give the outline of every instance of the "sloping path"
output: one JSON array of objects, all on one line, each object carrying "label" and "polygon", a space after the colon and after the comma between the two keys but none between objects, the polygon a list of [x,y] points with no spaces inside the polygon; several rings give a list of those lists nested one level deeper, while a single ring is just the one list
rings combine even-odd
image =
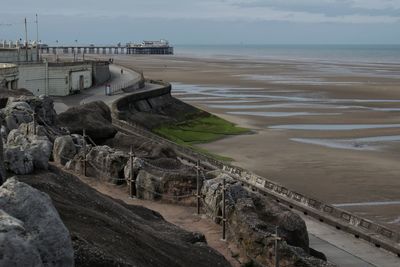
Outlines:
[{"label": "sloping path", "polygon": [[[84,90],[79,94],[62,97],[52,97],[54,100],[54,104],[56,112],[59,113],[66,111],[70,107],[99,100],[104,102],[108,105],[111,105],[112,102],[122,96],[129,93],[120,92],[110,96],[105,95],[105,85],[100,85],[95,87]],[[141,75],[134,71],[127,68],[112,64],[110,66],[111,78],[109,82],[108,82],[111,86],[125,84],[132,81],[140,81]],[[146,84],[146,87],[151,87],[156,85],[150,84],[151,85]],[[121,74],[121,69],[123,69],[123,74]]]}]

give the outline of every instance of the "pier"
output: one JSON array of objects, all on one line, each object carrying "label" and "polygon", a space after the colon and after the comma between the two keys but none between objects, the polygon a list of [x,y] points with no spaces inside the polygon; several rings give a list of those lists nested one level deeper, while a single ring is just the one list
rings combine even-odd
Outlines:
[{"label": "pier", "polygon": [[41,54],[45,53],[50,54],[50,53],[57,54],[113,54],[152,55],[174,55],[174,48],[169,45],[134,45],[128,44],[125,46],[112,45],[108,46],[84,45],[80,45],[72,46],[74,45],[66,46],[45,46],[47,45],[38,46]]}]

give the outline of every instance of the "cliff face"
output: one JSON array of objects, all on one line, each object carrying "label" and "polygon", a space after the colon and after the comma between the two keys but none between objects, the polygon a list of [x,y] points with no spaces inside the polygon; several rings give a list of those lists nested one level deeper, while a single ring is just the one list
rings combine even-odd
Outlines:
[{"label": "cliff face", "polygon": [[70,232],[75,253],[75,266],[191,266],[231,266],[222,256],[206,245],[203,235],[185,231],[165,221],[158,213],[139,206],[131,206],[105,196],[83,183],[77,178],[51,166],[50,172],[43,172],[35,175],[23,176],[18,179],[44,192],[50,196],[64,223]]}]

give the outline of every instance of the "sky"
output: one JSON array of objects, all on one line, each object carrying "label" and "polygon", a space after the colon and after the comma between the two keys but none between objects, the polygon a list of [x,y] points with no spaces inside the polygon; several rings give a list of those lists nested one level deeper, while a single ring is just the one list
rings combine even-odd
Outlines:
[{"label": "sky", "polygon": [[19,0],[1,4],[0,15],[0,40],[11,40],[24,39],[24,17],[28,19],[28,39],[36,39],[35,13],[39,18],[39,39],[51,45],[57,41],[66,44],[81,43],[110,44],[146,40],[167,39],[174,44],[344,44],[400,44],[400,0],[205,0],[201,1],[187,0],[107,0]]}]

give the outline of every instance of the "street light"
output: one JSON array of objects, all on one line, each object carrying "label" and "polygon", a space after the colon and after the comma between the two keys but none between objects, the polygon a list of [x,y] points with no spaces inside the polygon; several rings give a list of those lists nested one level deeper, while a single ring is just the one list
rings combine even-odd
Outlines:
[{"label": "street light", "polygon": [[58,40],[56,40],[56,51],[55,49],[56,55],[56,62],[58,62]]},{"label": "street light", "polygon": [[74,61],[77,61],[78,60],[77,56],[78,58],[77,53],[77,48],[78,50],[77,45],[78,40],[75,39],[75,42],[76,46],[75,44],[74,57]]}]

